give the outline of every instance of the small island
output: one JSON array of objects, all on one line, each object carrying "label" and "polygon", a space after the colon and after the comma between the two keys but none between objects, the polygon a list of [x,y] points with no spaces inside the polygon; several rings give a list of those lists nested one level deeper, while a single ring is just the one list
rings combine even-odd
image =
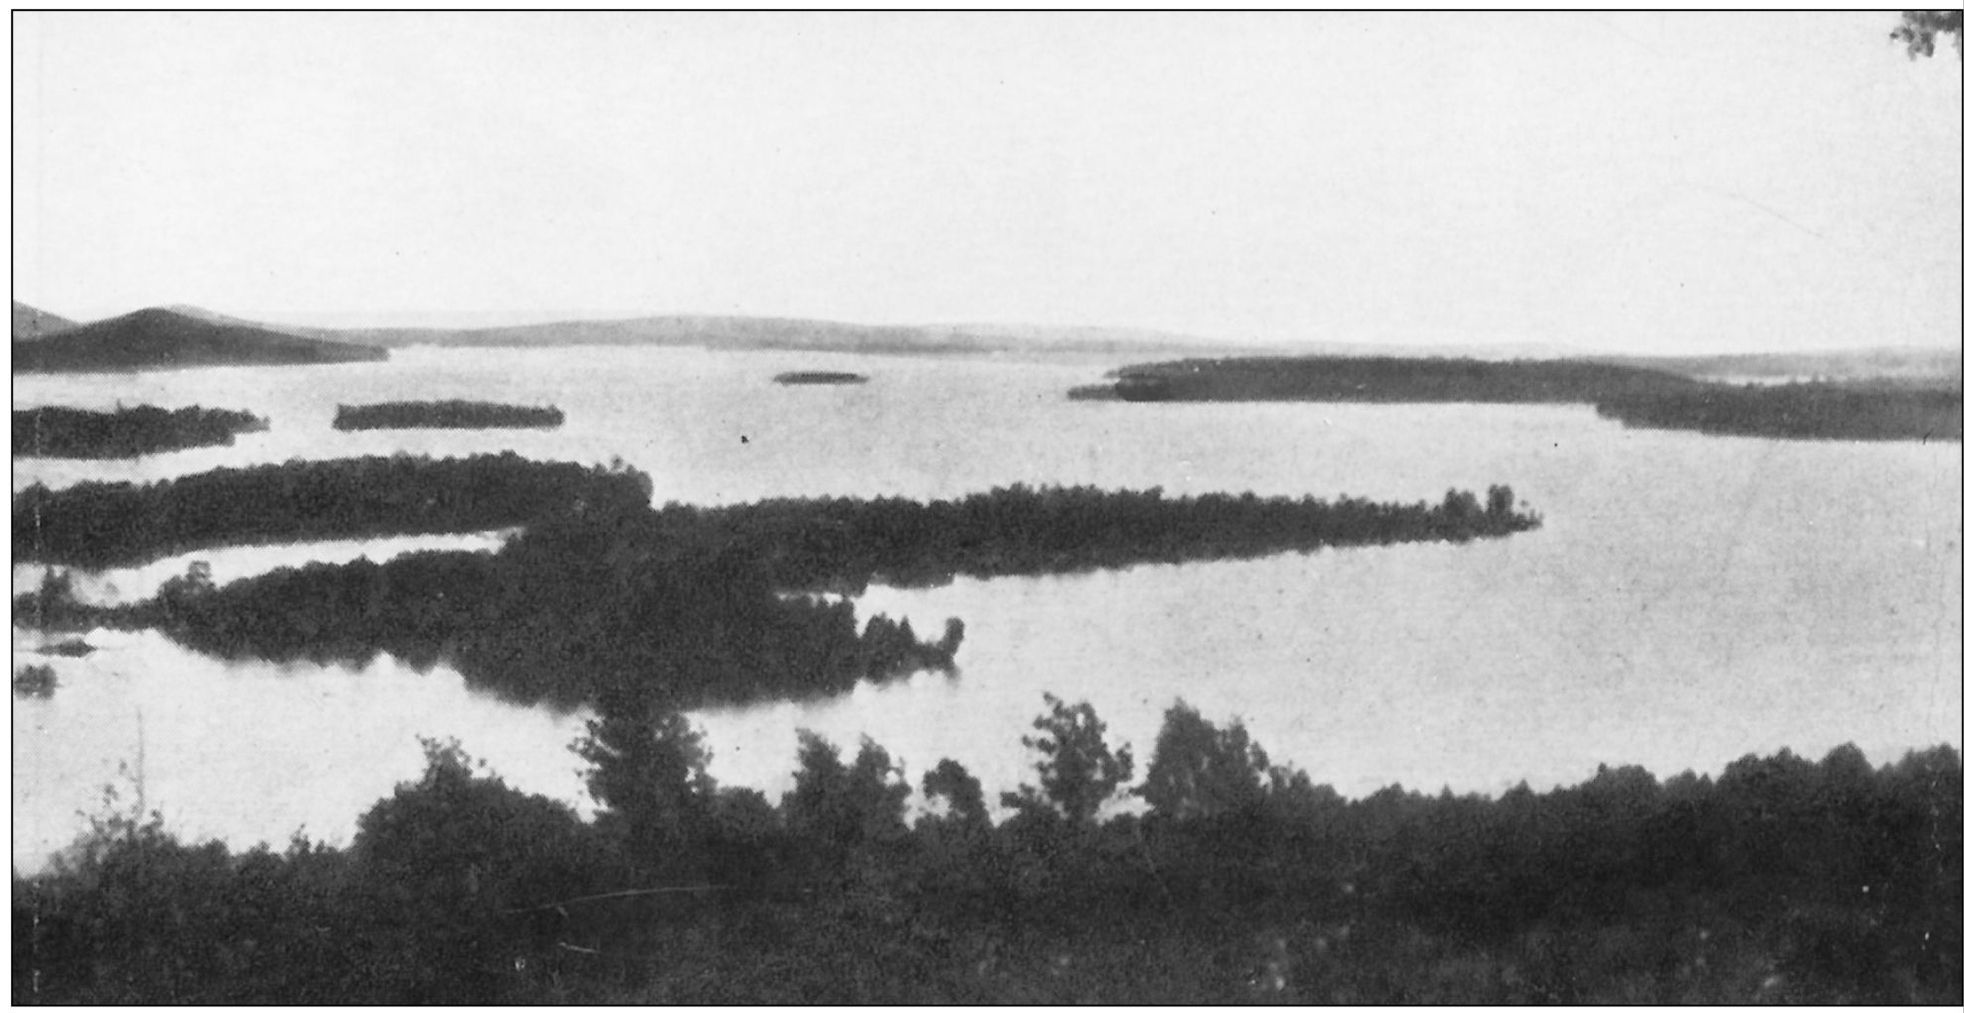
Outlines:
[{"label": "small island", "polygon": [[52,667],[47,665],[28,665],[14,671],[12,683],[14,696],[21,697],[45,699],[51,697],[59,682]]},{"label": "small island", "polygon": [[13,411],[12,447],[14,456],[101,459],[126,459],[156,453],[205,446],[231,446],[239,433],[267,430],[268,421],[248,412],[206,408],[194,406],[173,411],[146,405],[106,413],[65,407],[46,407]]},{"label": "small island", "polygon": [[459,400],[389,402],[361,405],[339,405],[333,423],[335,429],[344,431],[357,430],[427,428],[446,429],[533,428],[557,428],[564,423],[564,414],[556,407],[531,407]]},{"label": "small island", "polygon": [[863,384],[868,382],[868,377],[856,373],[832,371],[792,371],[778,374],[773,381],[782,385],[840,385]]}]

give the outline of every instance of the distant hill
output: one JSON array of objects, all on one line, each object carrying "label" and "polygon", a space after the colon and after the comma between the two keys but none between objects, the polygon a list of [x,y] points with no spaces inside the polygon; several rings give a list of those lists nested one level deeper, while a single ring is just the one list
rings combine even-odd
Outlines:
[{"label": "distant hill", "polygon": [[607,320],[574,320],[519,326],[455,329],[439,328],[293,329],[311,336],[384,347],[433,346],[557,347],[579,345],[691,346],[724,349],[833,351],[869,354],[935,355],[1021,352],[1120,353],[1220,350],[1222,345],[1175,335],[1090,328],[1041,328],[947,325],[872,325],[789,318],[689,315],[669,315]]},{"label": "distant hill", "polygon": [[149,309],[77,327],[35,340],[13,342],[12,365],[16,372],[106,372],[222,365],[312,364],[386,359],[386,350],[287,334],[250,326],[215,323],[165,309]]},{"label": "distant hill", "polygon": [[34,340],[52,333],[69,330],[77,326],[76,322],[35,308],[18,301],[12,301],[12,337],[14,341]]},{"label": "distant hill", "polygon": [[1421,357],[1474,356],[1494,358],[1552,358],[1565,352],[1542,346],[1498,346],[1476,349],[1436,346],[1325,343],[1263,344],[1233,343],[1171,332],[1135,328],[996,324],[869,325],[809,319],[702,315],[665,315],[605,320],[573,320],[527,325],[479,328],[285,328],[295,333],[341,341],[397,348],[415,345],[553,347],[577,345],[689,346],[722,349],[796,350],[909,355],[973,354],[1142,355],[1273,355],[1282,352],[1343,356],[1407,355]]}]

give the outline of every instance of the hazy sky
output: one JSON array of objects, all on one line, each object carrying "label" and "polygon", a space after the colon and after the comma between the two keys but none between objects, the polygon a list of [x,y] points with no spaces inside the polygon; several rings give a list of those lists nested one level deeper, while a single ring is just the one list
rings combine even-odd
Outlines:
[{"label": "hazy sky", "polygon": [[14,298],[84,320],[156,304],[191,303],[248,317],[383,322],[472,310],[520,317],[687,312],[803,316],[865,322],[998,322],[1145,327],[1245,340],[1561,343],[1583,349],[1681,352],[1957,343],[1964,329],[1960,61],[1949,45],[1914,63],[1887,37],[1896,15],[1327,16],[83,14],[14,14]]}]

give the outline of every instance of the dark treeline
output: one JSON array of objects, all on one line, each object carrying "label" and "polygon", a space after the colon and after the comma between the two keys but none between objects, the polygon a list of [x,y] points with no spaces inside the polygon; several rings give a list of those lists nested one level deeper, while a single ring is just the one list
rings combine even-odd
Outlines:
[{"label": "dark treeline", "polygon": [[308,461],[212,471],[150,484],[88,482],[54,491],[37,484],[13,497],[13,558],[97,568],[131,564],[212,546],[493,529],[528,523],[547,516],[606,516],[646,511],[651,488],[648,477],[631,469],[530,461],[509,452],[458,459],[398,456]]},{"label": "dark treeline", "polygon": [[190,406],[172,411],[148,405],[108,412],[59,407],[14,410],[12,424],[13,455],[18,456],[81,458],[126,458],[193,447],[233,445],[237,433],[266,430],[268,422],[248,412]]},{"label": "dark treeline", "polygon": [[1698,381],[1663,371],[1579,360],[1521,360],[1501,362],[1463,358],[1305,356],[1196,359],[1125,366],[1116,371],[1114,384],[1075,388],[1069,394],[1074,399],[1164,401],[1246,401],[1556,403],[1593,403],[1610,396],[1689,389],[1699,386]]},{"label": "dark treeline", "polygon": [[[948,759],[913,780],[870,740],[851,753],[803,732],[792,790],[775,804],[755,790],[719,788],[707,775],[699,733],[662,709],[597,718],[577,745],[602,814],[587,825],[561,804],[512,790],[452,747],[430,746],[426,772],[371,808],[346,851],[296,841],[283,853],[178,843],[154,821],[104,820],[47,874],[13,880],[15,1003],[183,1002],[984,1003],[1738,1003],[1757,1001],[1956,1004],[1963,996],[1958,752],[1945,745],[1876,769],[1851,745],[1813,762],[1788,753],[1739,759],[1716,778],[1685,773],[1662,783],[1642,768],[1606,768],[1576,787],[1491,797],[1386,790],[1352,801],[1269,759],[1237,723],[1222,729],[1181,704],[1170,711],[1137,784],[1129,748],[1113,748],[1091,706],[1052,700],[1030,735],[1037,781],[1003,795],[1000,823],[974,777]],[[1128,795],[1146,809],[1100,819]],[[908,822],[916,783],[926,811]]]},{"label": "dark treeline", "polygon": [[1220,496],[1167,500],[1158,493],[1018,486],[953,501],[776,500],[718,509],[678,505],[563,516],[536,522],[497,553],[422,552],[391,559],[287,568],[215,588],[199,571],[168,581],[154,600],[130,607],[94,608],[77,602],[65,576],[51,572],[40,589],[15,599],[15,622],[30,627],[82,631],[97,625],[156,627],[194,649],[227,657],[364,662],[384,651],[420,667],[446,660],[474,683],[521,701],[545,700],[564,705],[615,699],[729,703],[841,693],[860,679],[882,679],[921,669],[949,669],[962,632],[956,622],[935,641],[924,641],[907,625],[875,617],[859,632],[850,602],[827,603],[789,592],[862,589],[874,578],[895,585],[935,584],[959,575],[1041,574],[1134,564],[1250,556],[1324,546],[1493,537],[1532,528],[1540,519],[1518,509],[1508,487],[1492,487],[1484,505],[1470,492],[1450,491],[1440,505]]},{"label": "dark treeline", "polygon": [[415,428],[469,429],[504,428],[556,428],[564,423],[564,414],[556,407],[531,407],[459,400],[437,401],[388,402],[362,405],[338,405],[333,425],[336,430],[359,430]]},{"label": "dark treeline", "polygon": [[1589,360],[1509,361],[1375,357],[1247,357],[1154,363],[1121,367],[1111,384],[1073,388],[1069,397],[1079,400],[1177,401],[1255,401],[1594,404],[1600,414],[1632,426],[1693,430],[1710,434],[1812,439],[1895,440],[1959,439],[1964,420],[1964,400],[1955,381],[1809,383],[1768,386],[1708,382],[1652,368]]},{"label": "dark treeline", "polygon": [[1596,411],[1627,425],[1650,428],[1692,429],[1707,433],[1801,439],[1876,440],[1959,440],[1964,434],[1964,397],[1957,386],[1878,383],[1850,384],[1812,382],[1768,386],[1707,384],[1693,390],[1623,395],[1602,400]]},{"label": "dark treeline", "polygon": [[1335,546],[1498,537],[1539,527],[1539,516],[1518,507],[1510,487],[1491,486],[1484,504],[1471,492],[1452,490],[1438,503],[1380,503],[1348,497],[1333,500],[1217,494],[1166,499],[1158,489],[1107,491],[1086,487],[1031,487],[1021,484],[955,500],[922,502],[895,498],[777,499],[717,508],[670,504],[654,512],[653,538],[703,538],[752,547],[780,584],[789,588],[858,590],[873,580],[895,586],[934,585],[958,575],[982,577],[1060,573],[1140,564],[1238,558]]}]

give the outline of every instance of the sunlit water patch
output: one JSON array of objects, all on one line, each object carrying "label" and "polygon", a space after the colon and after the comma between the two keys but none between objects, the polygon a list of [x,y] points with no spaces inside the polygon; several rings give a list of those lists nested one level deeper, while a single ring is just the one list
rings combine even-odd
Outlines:
[{"label": "sunlit water patch", "polygon": [[[55,668],[60,685],[48,699],[14,700],[12,752],[13,863],[17,871],[32,871],[86,827],[85,815],[102,813],[102,789],[114,787],[127,814],[141,792],[145,808],[161,813],[167,828],[184,840],[218,839],[237,849],[264,842],[280,847],[299,829],[315,840],[344,843],[352,839],[358,816],[424,767],[419,737],[454,738],[516,788],[557,798],[590,812],[577,758],[568,748],[584,730],[584,715],[512,706],[466,688],[461,677],[444,668],[420,674],[384,655],[359,672],[342,666],[231,664],[184,650],[157,634],[97,631],[88,638],[99,650],[85,658],[34,658]],[[15,629],[15,665],[39,642],[35,634]]]}]

